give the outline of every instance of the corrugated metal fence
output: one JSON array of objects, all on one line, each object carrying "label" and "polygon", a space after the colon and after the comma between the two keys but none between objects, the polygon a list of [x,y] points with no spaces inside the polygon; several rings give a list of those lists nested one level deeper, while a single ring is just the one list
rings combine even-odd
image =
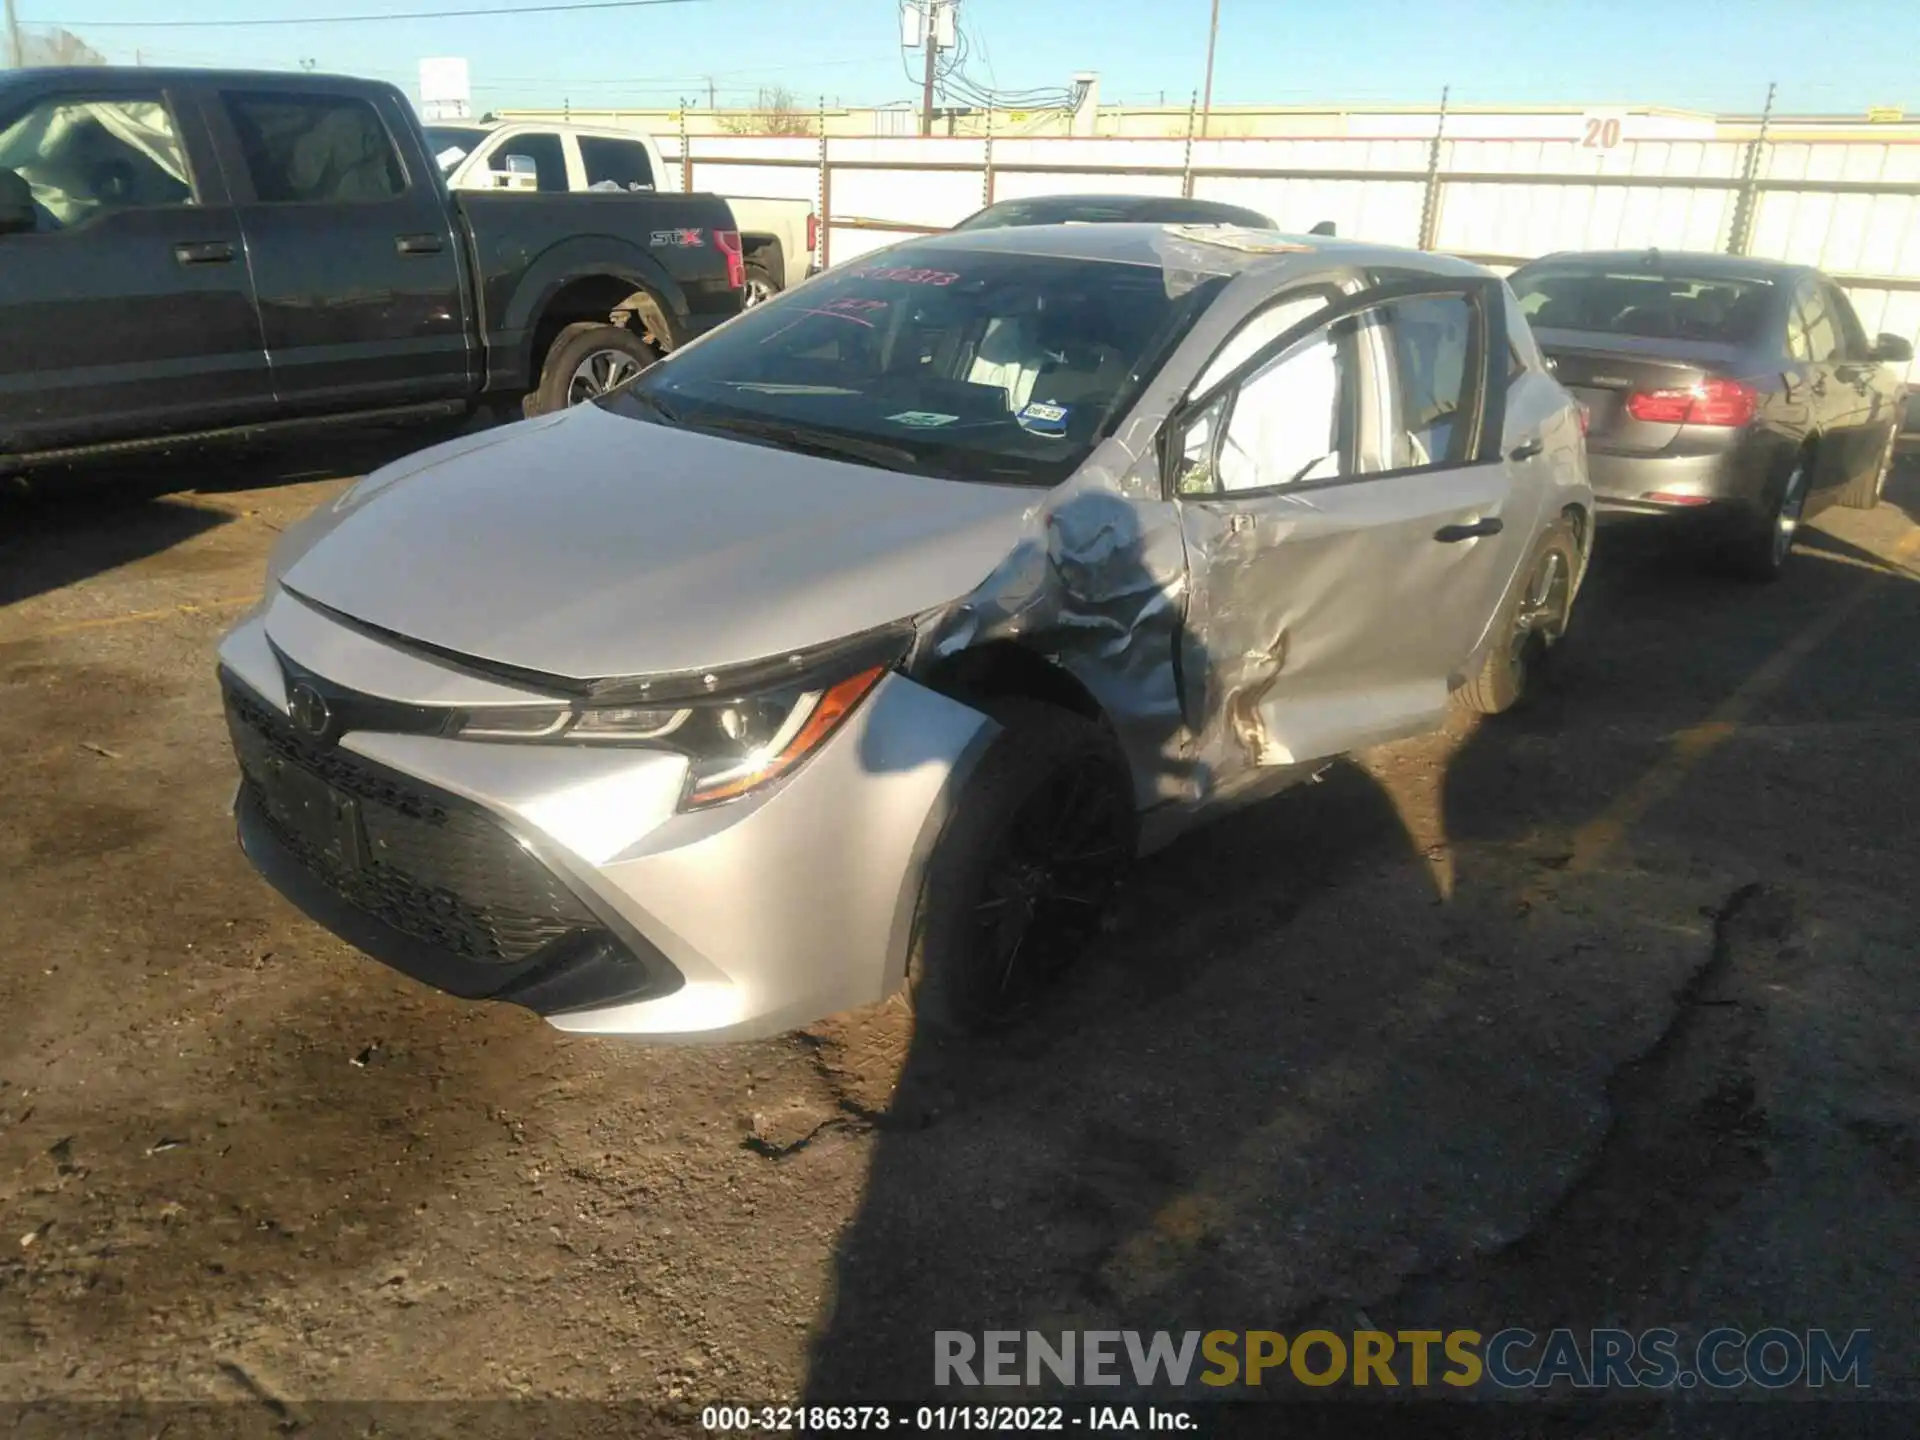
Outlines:
[{"label": "corrugated metal fence", "polygon": [[1248,205],[1296,232],[1330,219],[1344,236],[1450,251],[1502,268],[1551,250],[1650,246],[1742,253],[1822,266],[1846,286],[1868,332],[1892,331],[1920,344],[1920,139],[1902,134],[1884,139],[1637,139],[1593,149],[1577,138],[1437,138],[1419,135],[1330,138],[1167,139],[754,137],[660,137],[687,187],[730,194],[806,198],[821,217],[818,260],[835,263],[909,235],[941,230],[993,200],[1062,192],[1118,192],[1197,196]]}]

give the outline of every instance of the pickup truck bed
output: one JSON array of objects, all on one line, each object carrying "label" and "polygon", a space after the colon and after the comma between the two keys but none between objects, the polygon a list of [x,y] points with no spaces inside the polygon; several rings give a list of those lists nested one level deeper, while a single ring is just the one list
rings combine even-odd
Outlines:
[{"label": "pickup truck bed", "polygon": [[631,371],[740,311],[745,275],[735,223],[724,201],[704,194],[449,195],[408,103],[392,85],[317,75],[108,68],[0,75],[0,394],[0,473],[195,439],[355,420],[455,412],[485,400],[523,400],[534,412],[583,398],[583,376]]}]

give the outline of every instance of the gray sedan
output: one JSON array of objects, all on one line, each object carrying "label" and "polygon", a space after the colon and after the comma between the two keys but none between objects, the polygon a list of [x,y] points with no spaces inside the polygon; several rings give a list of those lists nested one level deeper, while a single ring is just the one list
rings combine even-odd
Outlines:
[{"label": "gray sedan", "polygon": [[1590,411],[1589,469],[1603,512],[1665,516],[1694,524],[1740,575],[1765,581],[1780,573],[1802,520],[1835,503],[1869,509],[1879,501],[1896,446],[1904,391],[1901,372],[1914,353],[1908,340],[1884,333],[1870,342],[1844,293],[1827,275],[1804,267],[1735,256],[1650,252],[1554,254],[1519,269],[1510,281],[1560,379]]},{"label": "gray sedan", "polygon": [[1549,372],[1508,289],[1488,272],[1449,257],[1243,231],[1114,225],[1000,229],[914,241],[840,268],[718,329],[596,403],[450,443],[378,472],[289,532],[272,562],[265,601],[221,645],[222,680],[242,775],[236,809],[245,854],[287,897],[373,956],[457,995],[522,1003],[565,1030],[670,1037],[761,1036],[907,988],[923,1020],[967,1029],[1002,1022],[1089,939],[1131,860],[1204,819],[1313,775],[1344,751],[1437,727],[1456,700],[1491,713],[1521,698],[1540,653],[1564,633],[1587,561],[1592,508],[1575,405]]}]

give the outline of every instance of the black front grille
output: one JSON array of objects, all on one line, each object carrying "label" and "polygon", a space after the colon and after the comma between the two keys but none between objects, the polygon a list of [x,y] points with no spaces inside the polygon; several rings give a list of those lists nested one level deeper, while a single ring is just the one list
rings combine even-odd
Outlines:
[{"label": "black front grille", "polygon": [[[225,686],[228,724],[243,774],[269,830],[300,862],[349,904],[405,934],[462,959],[502,965],[518,964],[567,940],[601,933],[606,928],[553,872],[503,827],[470,805],[374,765],[348,751],[307,744],[283,717],[230,682]],[[314,822],[315,807],[329,812]]]}]

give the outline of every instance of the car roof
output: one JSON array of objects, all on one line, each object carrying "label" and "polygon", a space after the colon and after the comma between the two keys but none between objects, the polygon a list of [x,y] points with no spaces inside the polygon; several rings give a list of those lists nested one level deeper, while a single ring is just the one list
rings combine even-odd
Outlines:
[{"label": "car roof", "polygon": [[1227,276],[1257,269],[1322,270],[1330,266],[1392,265],[1447,275],[1486,275],[1484,268],[1453,256],[1351,240],[1230,226],[1129,222],[1104,224],[1020,226],[946,232],[910,240],[888,249],[890,257],[927,251],[1025,254],[1166,268],[1169,240],[1181,243],[1180,264]]},{"label": "car roof", "polygon": [[986,207],[988,211],[1019,206],[1111,206],[1117,208],[1140,208],[1156,206],[1167,206],[1200,210],[1215,210],[1245,212],[1251,208],[1228,202],[1198,197],[1121,192],[1103,193],[1067,192],[1003,198]]},{"label": "car roof", "polygon": [[1813,267],[1781,261],[1719,253],[1646,248],[1635,250],[1556,251],[1528,262],[1522,269],[1551,265],[1569,265],[1681,271],[1704,278],[1747,279],[1778,281],[1818,273]]}]

